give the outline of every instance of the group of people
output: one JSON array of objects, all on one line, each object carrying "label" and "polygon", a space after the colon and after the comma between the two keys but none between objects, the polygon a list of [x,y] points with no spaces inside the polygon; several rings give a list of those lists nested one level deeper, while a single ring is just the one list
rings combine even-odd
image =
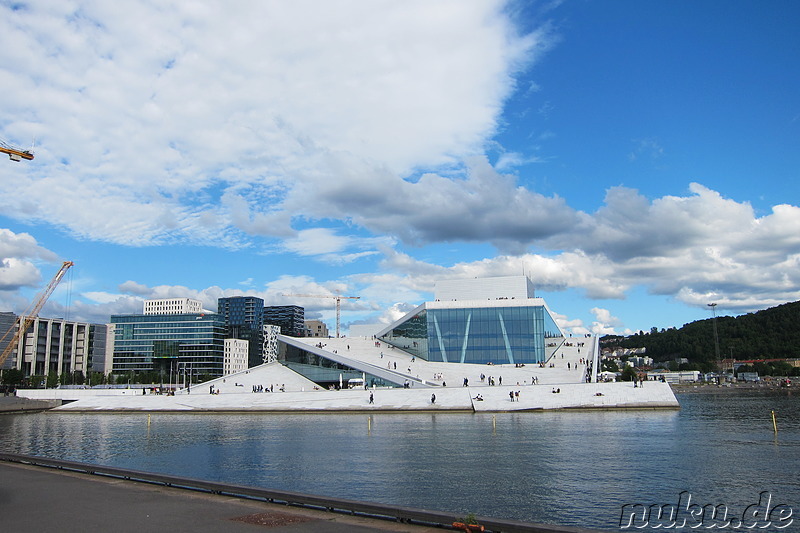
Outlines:
[{"label": "group of people", "polygon": [[[496,385],[494,377],[490,376],[485,380],[487,381],[489,386],[494,386]],[[498,377],[498,382],[501,387],[502,385],[502,376]],[[485,381],[482,373],[482,377],[481,381]]]}]

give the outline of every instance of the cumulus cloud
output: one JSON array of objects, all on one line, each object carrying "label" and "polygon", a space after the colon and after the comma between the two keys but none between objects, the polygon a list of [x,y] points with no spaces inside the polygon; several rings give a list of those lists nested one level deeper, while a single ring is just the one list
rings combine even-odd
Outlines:
[{"label": "cumulus cloud", "polygon": [[[0,68],[5,72],[3,104],[14,118],[1,129],[7,138],[37,138],[37,164],[13,169],[15,180],[0,182],[0,209],[18,219],[49,222],[83,238],[140,246],[176,242],[212,243],[233,248],[248,246],[248,234],[281,238],[293,235],[293,217],[321,218],[329,215],[322,193],[305,195],[326,183],[334,193],[347,189],[361,200],[382,199],[401,189],[404,201],[415,201],[431,184],[433,196],[461,187],[430,178],[415,188],[402,179],[415,168],[457,164],[464,155],[478,154],[493,132],[505,98],[514,90],[513,74],[547,48],[551,33],[545,26],[525,35],[518,33],[500,1],[342,2],[259,2],[237,10],[222,2],[206,2],[200,7],[182,3],[150,4],[137,2],[64,4],[43,1],[0,6],[0,45],[21,52],[0,57]],[[422,219],[420,229],[400,232],[405,238],[436,239],[441,231]],[[339,212],[335,215],[383,231],[368,214]],[[372,178],[380,175],[381,195],[366,195]],[[17,193],[21,187],[37,202],[19,202]],[[358,171],[347,176],[351,162]]]},{"label": "cumulus cloud", "polygon": [[[576,289],[591,299],[624,299],[633,287],[645,287],[651,294],[664,295],[691,306],[704,308],[709,301],[717,301],[722,309],[746,312],[800,299],[800,208],[789,205],[774,206],[770,214],[758,216],[749,204],[729,199],[695,182],[685,197],[671,196],[648,200],[632,189],[616,188],[610,190],[605,205],[594,214],[580,213],[581,222],[569,231],[541,242],[553,251],[500,256],[445,266],[427,263],[395,251],[386,251],[382,267],[399,275],[389,281],[385,276],[360,276],[361,281],[390,282],[394,285],[430,292],[436,279],[516,275],[524,271],[531,277],[539,291],[550,292]],[[604,315],[596,317],[603,327],[622,327]]]},{"label": "cumulus cloud", "polygon": [[800,276],[796,267],[800,258],[800,239],[795,231],[800,223],[800,208],[788,205],[775,206],[770,214],[758,217],[748,202],[737,202],[694,182],[687,197],[667,196],[650,201],[634,190],[620,187],[609,190],[605,205],[592,215],[583,214],[581,223],[572,234],[547,241],[548,246],[563,246],[567,242],[598,267],[599,278],[611,281],[623,293],[633,285],[646,286],[652,293],[672,296],[693,306],[712,293],[725,300],[727,309],[751,310],[786,301],[800,299]]},{"label": "cumulus cloud", "polygon": [[40,280],[40,272],[32,263],[11,257],[13,258],[4,258],[0,264],[0,290],[15,290],[21,287],[34,287]]},{"label": "cumulus cloud", "polygon": [[8,229],[0,228],[0,291],[15,291],[23,287],[37,287],[41,281],[41,273],[36,264],[42,262],[55,263],[58,259],[56,254],[39,245],[31,235],[26,233],[16,233]]}]

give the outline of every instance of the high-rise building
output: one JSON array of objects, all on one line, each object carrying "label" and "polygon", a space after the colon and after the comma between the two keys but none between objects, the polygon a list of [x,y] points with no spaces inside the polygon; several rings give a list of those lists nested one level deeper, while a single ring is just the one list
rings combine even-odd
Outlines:
[{"label": "high-rise building", "polygon": [[[0,339],[0,353],[3,353],[8,345],[10,343],[15,332],[15,324],[18,318],[16,314],[12,312],[0,312]],[[14,364],[14,360],[12,357],[8,357],[4,363],[0,365],[0,369],[8,369],[15,368]]]},{"label": "high-rise building", "polygon": [[[106,325],[35,317],[26,332],[19,338],[18,343],[11,355],[7,360],[3,368],[14,368],[22,370],[26,376],[58,374],[81,372],[85,375],[95,370],[95,363],[101,368],[105,349]],[[13,313],[2,313],[2,326],[6,332],[15,323],[17,316]],[[5,341],[10,342],[13,330]]]},{"label": "high-rise building", "polygon": [[223,317],[227,331],[226,335],[230,338],[245,340],[249,342],[248,363],[249,368],[263,363],[263,350],[264,302],[261,298],[250,296],[239,296],[235,297],[218,298],[218,314]]},{"label": "high-rise building", "polygon": [[267,363],[277,361],[279,354],[279,347],[278,336],[280,333],[280,327],[272,325],[263,325],[263,332],[264,341],[263,348],[263,363]]},{"label": "high-rise building", "polygon": [[299,306],[289,305],[285,306],[268,306],[264,308],[264,324],[280,326],[282,335],[297,337],[302,337],[305,335],[304,316],[304,308]]}]

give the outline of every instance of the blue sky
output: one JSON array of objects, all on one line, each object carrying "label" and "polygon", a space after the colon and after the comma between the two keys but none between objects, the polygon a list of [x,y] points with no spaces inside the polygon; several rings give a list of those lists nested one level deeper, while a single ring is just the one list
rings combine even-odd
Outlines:
[{"label": "blue sky", "polygon": [[224,2],[150,4],[139,2],[0,2],[0,84],[0,140],[27,148],[35,140],[35,160],[0,164],[0,309],[22,311],[66,258],[76,264],[42,314],[103,322],[113,313],[140,312],[143,298],[190,296],[214,309],[218,296],[260,295],[270,304],[296,303],[334,327],[333,300],[292,299],[286,293],[359,295],[361,300],[343,302],[343,325],[390,321],[431,296],[435,280],[528,273],[564,328],[572,332],[620,333],[676,326],[709,316],[708,302],[718,302],[717,313],[737,315],[800,299],[800,97],[799,3],[789,1],[537,2],[469,1],[319,1],[243,3],[231,11]]}]

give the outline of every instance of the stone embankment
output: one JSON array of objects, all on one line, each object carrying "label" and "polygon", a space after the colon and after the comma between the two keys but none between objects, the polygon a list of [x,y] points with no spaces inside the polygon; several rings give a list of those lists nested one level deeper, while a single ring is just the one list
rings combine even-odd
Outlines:
[{"label": "stone embankment", "polygon": [[12,396],[0,396],[0,414],[4,413],[37,412],[50,409],[61,405],[63,401],[54,399],[38,400],[23,398],[19,398]]}]

